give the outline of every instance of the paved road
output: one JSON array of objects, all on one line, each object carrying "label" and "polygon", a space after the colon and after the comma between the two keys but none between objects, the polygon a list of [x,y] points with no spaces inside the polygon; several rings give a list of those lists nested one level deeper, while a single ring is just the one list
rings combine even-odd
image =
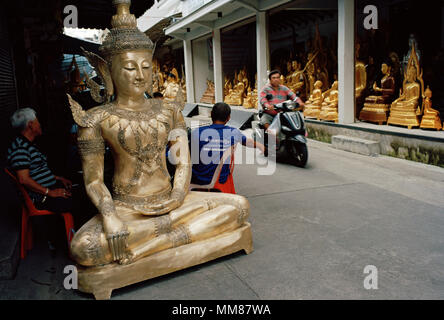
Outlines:
[{"label": "paved road", "polygon": [[[278,163],[272,176],[258,176],[256,165],[238,164],[235,169],[235,182],[238,193],[247,196],[251,204],[251,217],[255,251],[249,255],[238,253],[206,264],[114,291],[112,299],[348,299],[444,299],[444,169],[387,157],[368,157],[336,150],[326,144],[310,141],[308,166],[304,170],[284,163]],[[63,267],[69,263],[62,250],[55,258],[50,256],[42,241],[36,241],[36,246],[21,264],[16,279],[12,281],[0,281],[0,299],[92,299],[89,295],[63,289]],[[364,285],[364,267],[374,265],[378,272],[378,290],[365,290]],[[239,148],[236,159],[240,159],[245,149]]]}]

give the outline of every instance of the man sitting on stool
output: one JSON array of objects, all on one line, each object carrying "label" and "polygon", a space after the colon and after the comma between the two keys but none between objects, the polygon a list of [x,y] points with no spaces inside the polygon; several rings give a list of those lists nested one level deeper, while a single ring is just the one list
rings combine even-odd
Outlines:
[{"label": "man sitting on stool", "polygon": [[[208,185],[212,180],[214,173],[223,154],[227,149],[239,143],[245,146],[259,149],[263,153],[265,153],[265,146],[260,143],[248,138],[237,129],[226,125],[230,119],[231,109],[229,105],[225,103],[216,103],[213,107],[211,113],[212,125],[194,129],[191,134],[191,156],[193,164],[192,169],[192,179],[190,183],[200,185]],[[219,178],[219,184],[225,184],[230,174],[230,157],[223,166]],[[218,159],[217,162],[213,162],[212,159]],[[202,159],[202,156],[206,157],[208,159]],[[198,154],[194,151],[198,150]]]},{"label": "man sitting on stool", "polygon": [[[42,134],[42,130],[39,121],[36,116],[36,112],[30,108],[23,108],[18,110],[11,116],[11,124],[19,133],[8,149],[8,166],[15,172],[17,179],[28,191],[29,195],[37,209],[42,210],[47,210],[59,213],[70,212],[72,208],[71,189],[72,185],[71,181],[62,177],[55,176],[48,166],[47,157],[42,154],[33,141]],[[52,233],[47,228],[45,223],[47,235]],[[52,243],[49,248],[52,249]]]}]

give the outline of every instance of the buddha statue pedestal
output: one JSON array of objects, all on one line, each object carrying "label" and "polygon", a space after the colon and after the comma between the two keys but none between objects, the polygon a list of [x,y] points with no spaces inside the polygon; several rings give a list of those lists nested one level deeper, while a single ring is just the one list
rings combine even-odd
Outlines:
[{"label": "buddha statue pedestal", "polygon": [[338,123],[338,111],[337,104],[333,104],[331,105],[323,106],[319,114],[318,119],[318,120],[329,121],[333,121],[336,123]]},{"label": "buddha statue pedestal", "polygon": [[78,288],[80,291],[93,294],[97,300],[110,299],[112,291],[119,288],[174,272],[213,260],[239,251],[244,250],[246,254],[250,254],[253,250],[251,227],[249,223],[245,223],[243,227],[206,240],[166,250],[141,259],[131,264],[125,265],[120,265],[115,263],[99,267],[86,268],[78,265]]},{"label": "buddha statue pedestal", "polygon": [[408,108],[401,106],[392,106],[390,110],[390,115],[387,124],[394,125],[404,126],[410,129],[420,126],[420,122],[419,117],[417,114],[417,105],[414,105]]},{"label": "buddha statue pedestal", "polygon": [[424,115],[421,122],[420,127],[422,129],[434,129],[438,131],[442,130],[443,127],[440,120],[440,117],[436,115]]},{"label": "buddha statue pedestal", "polygon": [[388,114],[390,109],[390,105],[388,104],[372,103],[364,103],[364,107],[361,111],[359,117],[360,120],[363,121],[373,122],[377,123],[381,125],[386,122],[387,122]]}]

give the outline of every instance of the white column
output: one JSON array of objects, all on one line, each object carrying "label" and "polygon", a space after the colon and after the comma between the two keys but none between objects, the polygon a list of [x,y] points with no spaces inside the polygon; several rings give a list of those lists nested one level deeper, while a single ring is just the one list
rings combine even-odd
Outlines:
[{"label": "white column", "polygon": [[186,86],[187,102],[190,103],[194,103],[196,102],[194,90],[194,75],[193,68],[192,49],[192,45],[190,40],[183,40],[184,48],[184,56],[185,68],[186,82]]},{"label": "white column", "polygon": [[214,29],[213,32],[213,67],[214,73],[215,95],[215,103],[223,102],[223,78],[222,63],[221,44],[220,29]]},{"label": "white column", "polygon": [[355,123],[355,64],[354,53],[355,21],[355,0],[338,0],[338,70],[339,92],[338,111],[339,123],[344,124]]},{"label": "white column", "polygon": [[259,95],[262,88],[265,86],[268,81],[269,63],[269,46],[268,42],[267,21],[265,12],[258,12],[256,15],[256,34],[257,68],[258,94]]}]

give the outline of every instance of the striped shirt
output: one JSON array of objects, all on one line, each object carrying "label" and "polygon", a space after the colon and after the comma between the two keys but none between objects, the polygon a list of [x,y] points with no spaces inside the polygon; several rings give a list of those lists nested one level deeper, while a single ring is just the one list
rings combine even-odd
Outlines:
[{"label": "striped shirt", "polygon": [[[54,175],[48,167],[46,156],[39,151],[36,145],[23,136],[19,135],[13,142],[8,149],[8,166],[15,171],[26,169],[29,169],[29,175],[33,180],[42,186],[50,188],[56,184],[56,180]],[[41,195],[33,192],[29,192],[32,199],[41,199]]]},{"label": "striped shirt", "polygon": [[[285,101],[290,99],[295,101],[296,95],[288,87],[280,85],[278,90],[276,90],[269,84],[263,88],[260,94],[260,103],[263,108],[269,108],[273,105],[278,104]],[[275,116],[278,113],[274,110],[264,110],[265,113]],[[272,100],[267,100],[266,95],[272,95]]]}]

